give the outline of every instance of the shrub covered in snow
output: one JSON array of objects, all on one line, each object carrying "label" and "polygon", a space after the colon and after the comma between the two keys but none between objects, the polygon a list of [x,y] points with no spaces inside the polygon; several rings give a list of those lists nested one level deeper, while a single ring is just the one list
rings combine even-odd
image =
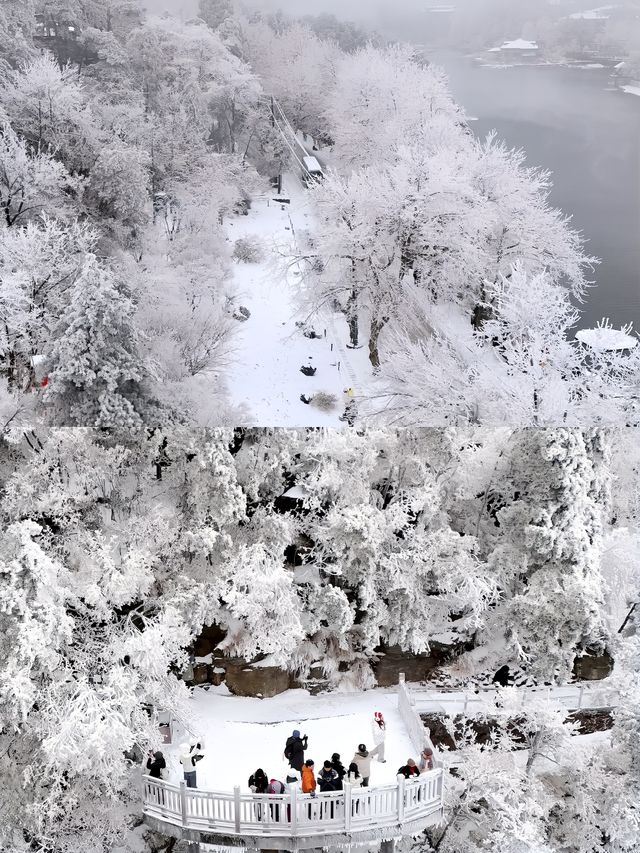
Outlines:
[{"label": "shrub covered in snow", "polygon": [[234,260],[239,262],[256,264],[261,262],[265,256],[265,249],[263,241],[256,235],[247,235],[236,240],[234,244],[233,255]]}]

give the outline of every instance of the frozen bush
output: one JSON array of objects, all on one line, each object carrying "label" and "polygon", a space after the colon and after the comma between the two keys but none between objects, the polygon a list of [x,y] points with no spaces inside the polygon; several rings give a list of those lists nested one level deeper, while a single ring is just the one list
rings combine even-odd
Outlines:
[{"label": "frozen bush", "polygon": [[234,244],[233,257],[237,262],[252,263],[260,263],[264,258],[265,252],[263,242],[258,236],[250,235],[251,236],[242,237],[236,240]]},{"label": "frozen bush", "polygon": [[314,395],[311,401],[311,404],[322,411],[329,412],[334,411],[338,402],[336,395],[324,391],[320,391]]}]

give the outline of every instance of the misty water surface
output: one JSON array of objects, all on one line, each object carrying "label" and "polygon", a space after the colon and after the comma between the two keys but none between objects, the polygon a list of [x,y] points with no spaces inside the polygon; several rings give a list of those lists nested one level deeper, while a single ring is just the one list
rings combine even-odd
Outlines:
[{"label": "misty water surface", "polygon": [[485,68],[456,53],[431,53],[430,57],[447,71],[454,96],[464,107],[469,115],[479,118],[470,125],[481,137],[494,128],[510,146],[525,148],[528,165],[543,167],[552,171],[554,184],[550,202],[573,216],[573,225],[588,237],[587,252],[603,259],[592,275],[598,286],[589,291],[581,325],[592,325],[606,315],[617,325],[633,320],[635,329],[640,330],[640,98],[610,90],[609,72],[595,69],[520,66],[509,68]]}]

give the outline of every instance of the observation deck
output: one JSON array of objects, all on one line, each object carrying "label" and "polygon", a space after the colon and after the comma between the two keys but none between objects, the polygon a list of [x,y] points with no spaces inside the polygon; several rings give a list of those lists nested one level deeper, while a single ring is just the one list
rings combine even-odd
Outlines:
[{"label": "observation deck", "polygon": [[294,788],[282,795],[243,793],[238,785],[231,791],[209,791],[186,787],[184,781],[177,785],[145,776],[143,796],[145,822],[153,829],[168,836],[193,842],[242,846],[251,848],[294,851],[378,840],[389,840],[416,833],[441,821],[443,814],[443,769],[437,768],[409,781],[399,776],[397,784],[369,787],[355,787],[345,783],[343,791],[317,794],[315,798]]}]

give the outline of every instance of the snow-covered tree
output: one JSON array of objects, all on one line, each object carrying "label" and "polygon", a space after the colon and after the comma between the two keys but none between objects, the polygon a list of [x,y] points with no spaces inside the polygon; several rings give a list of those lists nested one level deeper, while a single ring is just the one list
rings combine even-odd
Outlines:
[{"label": "snow-covered tree", "polygon": [[29,390],[34,379],[33,358],[45,356],[50,352],[53,328],[66,312],[74,281],[82,266],[86,253],[94,250],[96,235],[93,230],[76,222],[66,225],[44,215],[40,220],[28,221],[24,227],[6,229],[0,232],[0,351],[2,370],[11,388],[18,388],[23,391]]},{"label": "snow-covered tree", "polygon": [[575,340],[572,334],[579,316],[566,290],[554,282],[546,271],[530,276],[521,264],[516,264],[508,277],[501,273],[497,284],[484,283],[489,318],[478,332],[461,320],[453,303],[437,304],[417,287],[405,288],[411,308],[406,319],[395,318],[386,340],[380,387],[382,399],[372,399],[372,408],[383,422],[406,426],[425,422],[457,424],[472,422],[493,426],[508,422],[523,426],[537,426],[636,423],[635,399],[640,367],[639,355],[634,351],[598,351]]},{"label": "snow-covered tree", "polygon": [[48,152],[33,147],[18,135],[7,122],[0,127],[0,212],[2,216],[2,226],[7,227],[25,223],[44,213],[56,214],[63,213],[73,197],[79,197],[82,187],[81,180],[69,174],[65,167]]},{"label": "snow-covered tree", "polygon": [[82,82],[72,67],[59,67],[50,54],[46,53],[21,67],[19,71],[9,73],[2,102],[14,129],[38,151],[49,151],[62,161],[70,172],[87,172],[96,155],[100,142],[100,130],[88,103]]},{"label": "snow-covered tree", "polygon": [[496,513],[501,535],[489,559],[503,598],[487,623],[487,636],[497,632],[505,638],[496,659],[489,650],[488,665],[525,662],[532,672],[548,680],[569,678],[577,651],[604,648],[608,638],[608,630],[602,615],[604,593],[600,562],[603,527],[607,512],[610,484],[608,438],[605,433],[562,430],[521,431],[510,453],[509,468],[494,487],[501,495],[505,506]]},{"label": "snow-covered tree", "polygon": [[69,307],[52,332],[54,340],[48,359],[50,367],[45,399],[52,422],[67,425],[127,429],[137,428],[143,424],[144,393],[142,389],[145,373],[137,351],[137,335],[133,320],[134,309],[130,296],[111,270],[100,264],[94,255],[88,254],[69,294]]}]

